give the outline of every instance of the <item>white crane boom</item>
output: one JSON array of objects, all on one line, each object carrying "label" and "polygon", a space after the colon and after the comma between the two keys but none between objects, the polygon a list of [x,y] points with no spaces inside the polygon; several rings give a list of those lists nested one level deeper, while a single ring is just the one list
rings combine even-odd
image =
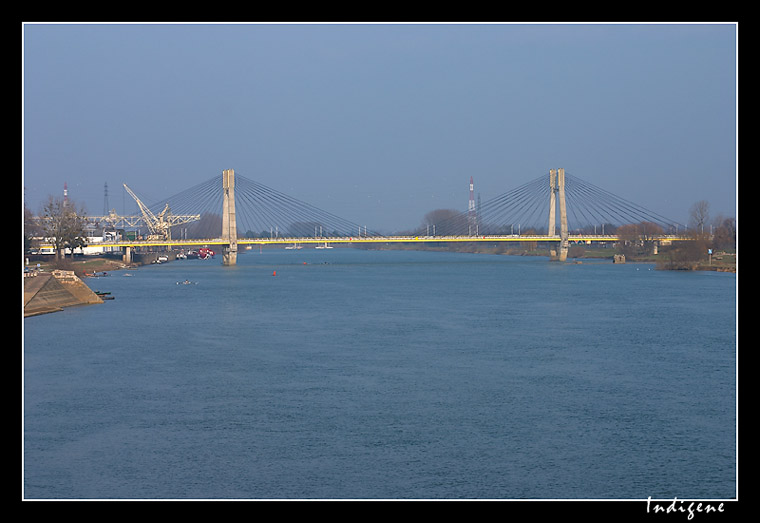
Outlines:
[{"label": "white crane boom", "polygon": [[143,217],[151,233],[156,236],[167,238],[169,231],[169,224],[164,220],[169,208],[168,202],[160,213],[158,218],[150,211],[127,185],[123,184],[128,193],[131,195],[138,205],[143,215]]}]

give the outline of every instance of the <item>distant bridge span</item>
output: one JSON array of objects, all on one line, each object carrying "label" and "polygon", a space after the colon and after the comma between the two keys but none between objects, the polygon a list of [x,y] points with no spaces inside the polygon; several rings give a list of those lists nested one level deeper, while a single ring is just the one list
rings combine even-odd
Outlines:
[{"label": "distant bridge span", "polygon": [[[615,242],[619,240],[618,235],[569,235],[564,239],[559,236],[533,235],[495,235],[491,236],[404,236],[330,237],[293,237],[237,239],[237,245],[276,245],[284,247],[303,244],[308,245],[351,244],[424,243],[515,242],[554,242],[560,245],[568,245],[572,243]],[[229,250],[230,241],[224,238],[209,239],[177,240],[136,240],[104,243],[99,245],[125,248],[125,261],[130,262],[133,248],[165,247],[201,247],[218,246]],[[670,235],[659,235],[648,238],[652,241],[664,244],[686,239],[682,236]],[[226,257],[224,265],[232,265]],[[564,256],[559,259],[564,261]]]},{"label": "distant bridge span", "polygon": [[[621,239],[618,235],[630,236],[630,227],[627,233],[617,230],[619,225],[633,225],[635,231],[642,224],[646,240],[665,244],[683,239],[678,233],[686,228],[572,176],[565,176],[565,169],[550,169],[548,179],[542,176],[511,191],[476,206],[470,179],[470,204],[467,212],[453,216],[437,217],[435,221],[402,235],[367,234],[367,228],[345,220],[243,177],[237,179],[233,169],[223,170],[221,185],[216,177],[173,197],[171,212],[168,200],[156,204],[169,216],[177,213],[197,216],[221,216],[220,237],[197,239],[172,239],[171,227],[162,227],[163,235],[151,234],[141,240],[122,239],[98,244],[107,247],[122,247],[126,261],[131,261],[132,251],[137,248],[170,247],[219,246],[225,265],[235,265],[239,246],[245,245],[348,244],[507,242],[552,242],[552,255],[564,262],[571,243],[617,242]],[[206,213],[198,207],[199,202],[209,202]],[[201,235],[215,235],[219,229],[212,228]],[[613,225],[607,229],[614,234],[604,234],[606,225]],[[596,234],[597,226],[603,234]]]},{"label": "distant bridge span", "polygon": [[[378,243],[417,243],[490,242],[561,242],[562,238],[558,236],[551,237],[544,235],[506,235],[504,236],[407,236],[323,237],[319,238],[307,237],[256,238],[240,239],[236,240],[238,245],[281,245],[285,246],[293,244],[355,244]],[[117,247],[162,247],[225,246],[229,244],[229,240],[222,238],[213,239],[161,240],[133,240],[104,243],[98,245]],[[618,235],[568,235],[567,241],[576,243],[601,242],[614,242],[619,241]],[[650,237],[651,241],[668,242],[686,239],[676,235],[659,235]]]}]

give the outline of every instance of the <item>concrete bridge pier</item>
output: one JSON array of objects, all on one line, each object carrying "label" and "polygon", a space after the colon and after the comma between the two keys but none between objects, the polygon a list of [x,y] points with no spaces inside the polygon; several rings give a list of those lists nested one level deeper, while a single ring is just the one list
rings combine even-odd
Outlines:
[{"label": "concrete bridge pier", "polygon": [[132,262],[132,247],[130,246],[124,246],[123,262],[127,264],[131,264]]},{"label": "concrete bridge pier", "polygon": [[234,189],[235,184],[234,177],[234,169],[223,170],[223,202],[222,225],[222,239],[228,242],[223,248],[223,265],[228,266],[236,265],[237,253],[237,242]]},{"label": "concrete bridge pier", "polygon": [[557,170],[550,169],[550,209],[548,229],[548,235],[552,237],[556,236],[556,206],[559,202],[560,224],[560,240],[559,248],[553,253],[559,261],[566,261],[569,247],[569,237],[566,206],[565,189],[565,172],[563,167]]},{"label": "concrete bridge pier", "polygon": [[559,205],[560,209],[560,244],[559,261],[566,261],[568,251],[569,243],[568,239],[569,237],[567,217],[565,191],[565,172],[563,167],[558,170]]}]

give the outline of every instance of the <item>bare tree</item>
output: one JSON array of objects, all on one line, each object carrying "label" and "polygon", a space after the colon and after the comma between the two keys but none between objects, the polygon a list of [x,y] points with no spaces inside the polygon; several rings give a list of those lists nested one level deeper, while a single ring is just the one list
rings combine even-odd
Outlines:
[{"label": "bare tree", "polygon": [[42,231],[39,220],[33,215],[24,202],[24,220],[23,225],[24,249],[26,253],[31,249],[36,237],[42,236]]},{"label": "bare tree", "polygon": [[86,246],[86,237],[85,233],[86,217],[84,207],[77,209],[75,203],[50,196],[42,211],[40,223],[44,235],[47,240],[52,242],[56,251],[56,260],[60,261],[65,255],[65,249],[70,248],[73,257],[74,249]]},{"label": "bare tree", "polygon": [[704,228],[707,224],[709,219],[709,204],[706,200],[701,200],[692,205],[690,209],[690,224],[696,235],[700,235],[704,234]]}]

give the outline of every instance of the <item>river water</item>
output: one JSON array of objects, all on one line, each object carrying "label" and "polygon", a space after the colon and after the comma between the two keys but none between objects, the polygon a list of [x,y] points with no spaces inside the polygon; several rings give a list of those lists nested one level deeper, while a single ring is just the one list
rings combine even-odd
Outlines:
[{"label": "river water", "polygon": [[737,489],[736,379],[737,345],[736,274],[656,271],[652,264],[558,263],[542,258],[435,252],[368,251],[345,248],[322,250],[305,247],[300,250],[251,250],[239,255],[236,267],[223,267],[220,260],[184,260],[111,273],[109,277],[86,280],[92,289],[111,292],[115,300],[23,320],[23,496],[27,499],[641,499],[734,499]]}]

